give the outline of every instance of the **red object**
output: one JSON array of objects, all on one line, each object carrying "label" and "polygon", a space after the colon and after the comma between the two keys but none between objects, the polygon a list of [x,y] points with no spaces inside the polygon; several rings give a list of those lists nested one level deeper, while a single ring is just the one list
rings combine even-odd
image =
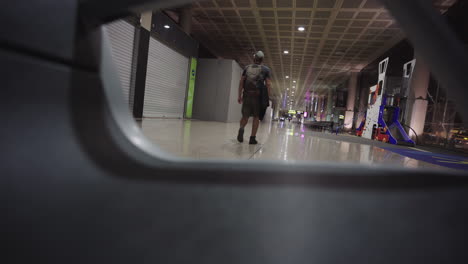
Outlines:
[{"label": "red object", "polygon": [[362,128],[361,130],[356,130],[356,136],[357,136],[361,137],[363,132]]},{"label": "red object", "polygon": [[359,128],[356,129],[356,136],[361,137],[363,133],[364,128],[366,119],[364,118],[363,118],[359,127]]},{"label": "red object", "polygon": [[386,134],[387,129],[385,128],[377,128],[374,137],[374,139],[382,142],[388,142],[389,140],[389,136],[390,135]]}]

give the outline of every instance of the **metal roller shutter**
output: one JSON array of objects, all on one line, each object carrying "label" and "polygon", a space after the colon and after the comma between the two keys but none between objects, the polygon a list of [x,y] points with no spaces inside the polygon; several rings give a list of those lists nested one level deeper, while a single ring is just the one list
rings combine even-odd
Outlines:
[{"label": "metal roller shutter", "polygon": [[184,105],[186,93],[187,85],[189,59],[178,53],[152,37],[150,39],[148,62],[143,113],[144,117],[156,117],[179,118],[183,118]]},{"label": "metal roller shutter", "polygon": [[111,44],[112,54],[113,60],[117,68],[119,75],[123,91],[125,101],[129,103],[130,109],[133,109],[133,100],[131,100],[130,95],[132,72],[132,67],[134,44],[135,31],[135,27],[129,23],[122,20],[117,21],[106,25]]}]

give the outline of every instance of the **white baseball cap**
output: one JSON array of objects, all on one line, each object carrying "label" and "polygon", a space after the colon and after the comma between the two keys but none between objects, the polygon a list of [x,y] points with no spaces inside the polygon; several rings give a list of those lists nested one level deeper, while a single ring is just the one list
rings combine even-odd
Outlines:
[{"label": "white baseball cap", "polygon": [[262,51],[258,51],[255,53],[255,57],[260,58],[264,58],[264,53]]}]

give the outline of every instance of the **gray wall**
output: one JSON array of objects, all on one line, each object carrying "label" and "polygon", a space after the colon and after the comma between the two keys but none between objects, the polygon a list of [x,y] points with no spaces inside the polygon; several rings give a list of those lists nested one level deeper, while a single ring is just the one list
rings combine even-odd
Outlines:
[{"label": "gray wall", "polygon": [[242,72],[242,68],[238,65],[236,61],[232,61],[232,72],[231,85],[229,101],[229,107],[228,111],[227,122],[238,122],[240,119],[242,115],[241,114],[241,105],[237,102],[238,96],[238,87]]},{"label": "gray wall", "polygon": [[231,60],[209,59],[201,59],[198,61],[193,108],[193,118],[207,121],[234,122],[240,120],[240,106],[237,102],[237,93],[238,85],[241,73],[241,69],[235,61]]}]

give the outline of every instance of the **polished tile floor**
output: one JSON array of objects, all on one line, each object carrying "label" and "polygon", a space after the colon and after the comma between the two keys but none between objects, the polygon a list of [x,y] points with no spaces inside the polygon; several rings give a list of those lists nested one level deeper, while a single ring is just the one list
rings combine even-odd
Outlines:
[{"label": "polished tile floor", "polygon": [[382,143],[359,138],[349,135],[336,135],[312,131],[300,124],[285,122],[274,122],[261,124],[257,135],[258,145],[248,145],[251,127],[250,121],[245,130],[244,143],[238,143],[236,138],[239,125],[235,123],[229,123],[198,121],[189,121],[166,119],[144,119],[141,124],[143,133],[153,142],[162,149],[174,155],[199,159],[223,159],[256,160],[312,161],[342,162],[375,165],[383,164],[393,166],[400,166],[410,168],[423,168],[448,169],[443,167],[403,156],[380,147]]}]

